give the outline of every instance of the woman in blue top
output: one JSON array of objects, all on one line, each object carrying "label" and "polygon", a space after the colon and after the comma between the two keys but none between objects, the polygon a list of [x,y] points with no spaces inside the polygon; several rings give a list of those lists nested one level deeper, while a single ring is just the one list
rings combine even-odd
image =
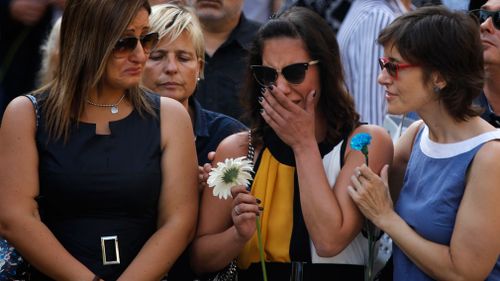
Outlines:
[{"label": "woman in blue top", "polygon": [[[378,42],[384,46],[384,56],[379,62],[382,70],[377,81],[385,87],[389,113],[398,115],[415,110],[423,120],[412,125],[400,139],[395,149],[394,163],[388,179],[388,166],[383,169],[380,178],[363,164],[352,178],[349,193],[366,217],[391,236],[395,244],[394,255],[394,280],[500,280],[500,263],[498,259],[500,251],[500,189],[497,185],[500,181],[500,142],[500,132],[479,117],[471,105],[473,100],[481,91],[483,80],[483,66],[482,49],[478,26],[466,15],[439,7],[428,7],[411,12],[397,19],[379,35]],[[389,194],[389,185],[392,191],[402,187],[395,209]]]}]

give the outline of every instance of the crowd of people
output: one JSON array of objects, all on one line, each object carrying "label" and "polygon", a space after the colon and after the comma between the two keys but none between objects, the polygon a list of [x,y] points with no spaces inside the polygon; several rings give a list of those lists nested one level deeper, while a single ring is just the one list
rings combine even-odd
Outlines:
[{"label": "crowd of people", "polygon": [[[13,26],[8,43],[0,43],[0,104],[1,108],[0,143],[0,280],[161,280],[166,281],[262,280],[265,273],[269,280],[393,280],[500,280],[500,188],[500,163],[500,59],[500,0],[486,0],[470,11],[453,10],[453,0],[422,7],[408,0],[341,0],[329,5],[308,1],[264,1],[268,10],[249,17],[250,1],[215,1],[11,0],[1,4],[2,22]],[[225,161],[242,157],[252,164],[251,182],[229,186],[229,199],[220,199],[207,181],[211,171]],[[396,139],[384,125],[385,116],[413,116],[416,120]],[[20,77],[25,53],[35,57],[41,50],[40,64],[31,62],[25,77]],[[361,151],[355,145],[361,135],[369,139]],[[381,233],[372,241],[370,225]],[[382,248],[392,256],[387,263]],[[373,256],[379,264],[372,268]]]}]

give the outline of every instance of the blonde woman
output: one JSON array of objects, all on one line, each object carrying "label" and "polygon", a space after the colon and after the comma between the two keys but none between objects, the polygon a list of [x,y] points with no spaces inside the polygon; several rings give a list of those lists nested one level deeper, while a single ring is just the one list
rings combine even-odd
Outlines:
[{"label": "blonde woman", "polygon": [[[193,128],[200,172],[199,183],[200,193],[205,186],[206,180],[203,176],[203,165],[209,162],[208,153],[215,150],[220,142],[229,135],[246,129],[242,123],[228,116],[203,109],[195,97],[198,80],[203,77],[204,56],[205,52],[203,33],[196,16],[189,7],[167,4],[153,6],[150,18],[151,26],[151,31],[159,33],[159,42],[147,60],[142,80],[143,85],[160,95],[172,98],[180,102],[189,114]],[[175,264],[168,276],[168,281],[179,280],[184,281],[196,278],[190,267],[187,251]]]}]

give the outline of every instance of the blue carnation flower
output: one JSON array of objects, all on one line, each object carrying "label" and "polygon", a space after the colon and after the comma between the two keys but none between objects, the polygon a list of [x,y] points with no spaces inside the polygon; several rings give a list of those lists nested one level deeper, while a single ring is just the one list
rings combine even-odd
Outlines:
[{"label": "blue carnation flower", "polygon": [[367,133],[358,133],[360,134],[356,134],[351,140],[351,142],[350,144],[352,149],[360,151],[367,150],[367,146],[370,144],[371,140],[371,135]]}]

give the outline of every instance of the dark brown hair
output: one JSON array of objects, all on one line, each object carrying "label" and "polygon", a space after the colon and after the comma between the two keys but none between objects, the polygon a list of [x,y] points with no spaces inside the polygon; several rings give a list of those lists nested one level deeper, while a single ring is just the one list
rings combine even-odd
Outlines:
[{"label": "dark brown hair", "polygon": [[377,41],[385,47],[395,47],[404,59],[411,63],[420,65],[424,72],[424,83],[428,83],[432,72],[439,72],[446,82],[446,86],[438,92],[439,98],[451,116],[456,120],[466,120],[470,117],[478,115],[478,111],[473,107],[472,102],[481,92],[483,85],[484,77],[482,45],[480,39],[479,27],[471,17],[461,12],[453,12],[441,6],[431,6],[417,9],[398,18],[380,33]]},{"label": "dark brown hair", "polygon": [[[307,51],[313,60],[319,60],[319,77],[321,89],[321,93],[318,104],[318,110],[326,119],[326,139],[331,142],[336,142],[359,125],[359,115],[355,112],[353,99],[346,90],[338,45],[334,33],[330,27],[319,15],[305,8],[294,6],[280,15],[270,20],[259,29],[249,54],[249,65],[262,65],[262,49],[265,41],[270,39],[284,37],[302,39]],[[259,111],[261,107],[258,101],[261,87],[254,79],[249,69],[246,75],[246,85],[242,93],[243,102],[246,108],[246,117],[250,122],[256,144],[262,140],[263,132],[268,126],[261,116]]]}]

